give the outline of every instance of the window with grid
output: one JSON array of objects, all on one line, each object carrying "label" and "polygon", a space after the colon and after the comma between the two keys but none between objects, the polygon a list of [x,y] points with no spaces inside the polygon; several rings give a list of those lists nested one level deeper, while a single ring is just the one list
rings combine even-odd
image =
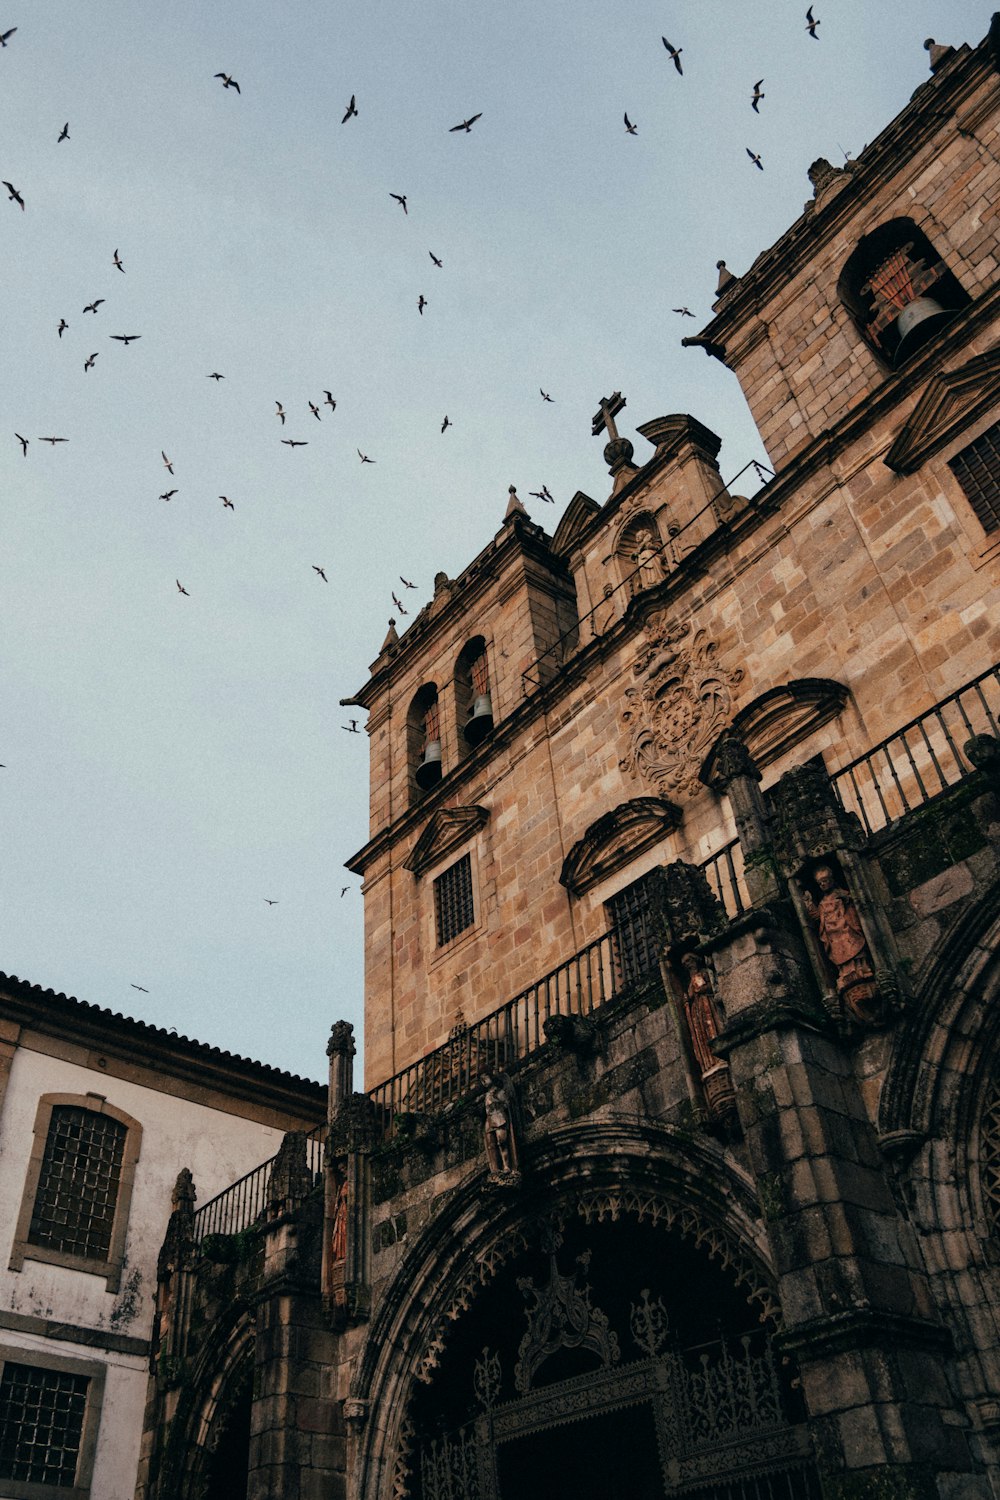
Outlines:
[{"label": "window with grid", "polygon": [[999,422],[952,459],[949,464],[986,533],[1000,529],[1000,424]]},{"label": "window with grid", "polygon": [[657,970],[660,947],[653,918],[655,909],[654,895],[660,880],[660,872],[654,870],[611,897],[606,904],[614,939],[618,984],[627,985]]},{"label": "window with grid", "polygon": [[985,1097],[980,1123],[980,1180],[984,1206],[990,1229],[994,1235],[1000,1236],[1000,1081],[993,1080]]},{"label": "window with grid", "polygon": [[72,1488],[76,1481],[89,1382],[88,1377],[57,1370],[32,1367],[7,1360],[4,1364],[0,1385],[0,1479]]},{"label": "window with grid", "polygon": [[443,946],[474,923],[473,891],[472,884],[471,856],[467,854],[434,881],[434,891],[438,946]]},{"label": "window with grid", "polygon": [[127,1127],[108,1115],[73,1106],[53,1107],[27,1237],[30,1243],[68,1254],[104,1261],[109,1259]]}]

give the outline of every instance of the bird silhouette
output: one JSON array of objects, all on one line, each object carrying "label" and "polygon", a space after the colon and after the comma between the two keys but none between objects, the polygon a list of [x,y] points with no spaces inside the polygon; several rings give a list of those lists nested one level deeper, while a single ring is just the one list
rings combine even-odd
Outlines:
[{"label": "bird silhouette", "polygon": [[292,447],[309,445],[307,440],[300,440],[284,439],[280,441],[285,445]]},{"label": "bird silhouette", "polygon": [[553,402],[554,398],[543,390],[544,389],[539,388],[542,399],[547,402]]},{"label": "bird silhouette", "polygon": [[98,307],[103,304],[106,299],[100,298],[84,307],[83,312],[85,313],[89,312],[96,315]]},{"label": "bird silhouette", "polygon": [[543,485],[539,492],[528,492],[533,497],[548,503],[555,503],[554,498],[549,491],[546,485]]},{"label": "bird silhouette", "polygon": [[676,314],[682,315],[688,317],[694,318],[696,316],[685,306],[672,308],[672,311]]},{"label": "bird silhouette", "polygon": [[179,580],[175,580],[176,584],[178,590],[181,594],[189,597],[188,591],[186,589],[180,582]]},{"label": "bird silhouette", "polygon": [[98,356],[98,352],[91,354],[85,362],[84,367],[85,372],[94,367],[94,364]]},{"label": "bird silhouette", "polygon": [[224,88],[226,89],[233,88],[240,94],[240,86],[236,80],[223,72],[218,72],[213,76],[218,79],[222,79]]},{"label": "bird silhouette", "polygon": [[58,335],[61,339],[63,331],[69,327],[69,326],[65,319],[61,318],[57,330]]},{"label": "bird silhouette", "polygon": [[219,381],[225,378],[223,374],[216,372],[212,372],[205,378],[210,378],[218,382]]},{"label": "bird silhouette", "polygon": [[757,168],[762,171],[764,170],[762,162],[759,155],[755,153],[748,147],[746,148],[746,153]]},{"label": "bird silhouette", "polygon": [[159,499],[169,502],[178,491],[177,487],[160,494]]},{"label": "bird silhouette", "polygon": [[139,335],[112,335],[108,338],[121,342],[126,346],[142,337]]},{"label": "bird silhouette", "polygon": [[221,495],[218,497],[222,500],[224,508],[229,508],[235,510],[234,504],[228,497]]},{"label": "bird silhouette", "polygon": [[344,896],[350,889],[350,887],[344,887],[340,889],[340,898],[342,899]]},{"label": "bird silhouette", "polygon": [[278,900],[269,898],[263,898],[266,904],[271,905],[280,904]]},{"label": "bird silhouette", "polygon": [[357,452],[362,463],[368,463],[372,464],[376,462],[363,453],[359,448]]},{"label": "bird silhouette", "polygon": [[807,9],[806,18],[806,29],[812,38],[818,40],[817,29],[821,23],[819,19],[814,18],[812,5]]},{"label": "bird silhouette", "polygon": [[14,35],[18,28],[15,26],[0,34],[0,47],[6,47],[10,37]]},{"label": "bird silhouette", "polygon": [[324,391],[325,400],[324,404],[330,406],[331,410],[335,410],[337,405],[336,401],[329,390]]},{"label": "bird silhouette", "polygon": [[626,110],[624,117],[624,122],[627,133],[631,135],[637,135],[637,127],[630,121]]},{"label": "bird silhouette", "polygon": [[70,138],[68,130],[68,122],[66,122],[57,138],[57,143]]},{"label": "bird silhouette", "polygon": [[425,306],[428,305],[427,299],[421,293],[418,299],[418,311],[422,317],[422,314]]},{"label": "bird silhouette", "polygon": [[457,125],[449,128],[449,133],[462,132],[469,133],[473,124],[482,117],[482,111],[463,121]]},{"label": "bird silhouette", "polygon": [[441,425],[441,431],[442,435],[446,431],[448,427],[454,425],[446,414]]},{"label": "bird silhouette", "polygon": [[113,254],[113,264],[118,270],[124,274],[125,270],[124,266],[120,258],[118,250],[116,248]]},{"label": "bird silhouette", "polygon": [[765,97],[764,93],[761,90],[761,86],[764,80],[762,78],[753,85],[754,92],[750,102],[755,113],[759,113],[759,101]]},{"label": "bird silhouette", "polygon": [[351,719],[348,725],[341,726],[346,732],[350,732],[356,734],[360,732],[357,726],[357,722],[355,719]]},{"label": "bird silhouette", "polygon": [[25,203],[23,198],[17,189],[8,181],[4,180],[2,185],[7,188],[9,200],[15,202],[21,207],[22,211],[25,209]]},{"label": "bird silhouette", "polygon": [[661,36],[661,41],[668,52],[678,73],[683,75],[683,69],[680,60],[684,48],[674,48],[665,37]]},{"label": "bird silhouette", "polygon": [[400,204],[403,208],[404,214],[408,214],[407,203],[407,196],[394,193],[390,193],[389,196]]},{"label": "bird silhouette", "polygon": [[327,576],[323,567],[316,565],[311,565],[313,570],[317,573],[324,582],[328,582]]},{"label": "bird silhouette", "polygon": [[443,267],[443,261],[436,256],[433,252],[429,251],[430,258],[436,267],[441,268]]},{"label": "bird silhouette", "polygon": [[356,98],[353,93],[345,113],[342,118],[341,123],[346,123],[349,119],[358,115],[358,111],[356,105]]},{"label": "bird silhouette", "polygon": [[285,423],[286,413],[280,401],[275,401],[276,409],[276,415],[278,415],[283,426]]},{"label": "bird silhouette", "polygon": [[310,400],[308,401],[309,409],[317,420],[321,420],[319,407]]},{"label": "bird silhouette", "polygon": [[401,575],[399,574],[400,580],[404,587],[411,590],[417,588],[416,584],[406,579]]},{"label": "bird silhouette", "polygon": [[47,442],[53,445],[60,443],[69,442],[67,438],[59,436],[45,436],[38,438],[38,441],[42,441]]},{"label": "bird silhouette", "polygon": [[407,615],[408,611],[403,606],[395,592],[392,592],[392,600],[400,615]]},{"label": "bird silhouette", "polygon": [[142,986],[134,983],[131,983],[130,987],[140,992],[149,994],[149,990]]},{"label": "bird silhouette", "polygon": [[19,434],[15,432],[15,436],[21,445],[24,457],[27,457],[28,444],[29,440],[26,439]]},{"label": "bird silhouette", "polygon": [[161,457],[165,466],[170,474],[173,475],[174,471],[172,462],[167,456],[163,450],[161,450]]}]

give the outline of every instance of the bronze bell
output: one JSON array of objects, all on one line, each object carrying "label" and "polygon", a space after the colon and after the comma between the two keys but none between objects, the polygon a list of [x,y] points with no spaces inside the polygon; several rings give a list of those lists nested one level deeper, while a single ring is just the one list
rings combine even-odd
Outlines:
[{"label": "bronze bell", "polygon": [[418,787],[423,791],[428,790],[437,784],[442,778],[442,756],[440,740],[428,740],[425,746],[422,759],[415,772],[415,779]]},{"label": "bronze bell", "polygon": [[464,736],[469,746],[476,746],[493,730],[494,722],[490,692],[486,692],[476,697],[470,717],[464,727]]},{"label": "bronze bell", "polygon": [[894,367],[898,368],[938,331],[944,321],[954,315],[951,311],[942,307],[933,297],[919,296],[907,304],[900,312],[896,320],[896,329],[899,336],[899,342],[893,360]]}]

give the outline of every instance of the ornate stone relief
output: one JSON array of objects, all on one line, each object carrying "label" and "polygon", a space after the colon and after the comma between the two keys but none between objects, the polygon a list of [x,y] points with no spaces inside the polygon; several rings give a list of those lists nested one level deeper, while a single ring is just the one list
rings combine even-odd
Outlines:
[{"label": "ornate stone relief", "polygon": [[622,725],[629,738],[628,750],[620,761],[620,769],[635,777],[644,777],[662,795],[695,792],[699,787],[698,771],[709,748],[732,716],[733,692],[744,676],[743,668],[728,670],[716,661],[718,648],[703,629],[691,635],[691,623],[674,621],[666,610],[654,612],[644,624],[647,640],[633,667],[634,684],[626,689]]},{"label": "ornate stone relief", "polygon": [[519,1345],[517,1363],[514,1370],[514,1385],[521,1396],[531,1391],[534,1374],[545,1360],[562,1348],[585,1349],[597,1355],[604,1367],[619,1363],[620,1354],[617,1336],[611,1331],[607,1314],[591,1305],[589,1285],[577,1286],[578,1274],[588,1271],[591,1255],[589,1250],[576,1258],[579,1270],[564,1276],[558,1269],[555,1252],[563,1240],[555,1234],[549,1244],[549,1283],[539,1288],[530,1276],[518,1278],[517,1285],[527,1301],[531,1302],[527,1316],[528,1325]]}]

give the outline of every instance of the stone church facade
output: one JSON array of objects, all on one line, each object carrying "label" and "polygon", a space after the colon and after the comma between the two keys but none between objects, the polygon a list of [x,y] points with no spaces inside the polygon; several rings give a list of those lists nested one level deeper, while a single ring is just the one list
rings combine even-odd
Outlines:
[{"label": "stone church facade", "polygon": [[366,1087],[355,1088],[352,1028],[339,1022],[330,1036],[329,1126],[321,1171],[295,1131],[266,1165],[252,1213],[233,1196],[214,1226],[196,1225],[182,1176],[161,1257],[139,1500],[497,1500],[624,1495],[741,1499],[989,1496],[1000,1481],[1000,622],[1000,16],[978,46],[929,47],[931,74],[856,163],[815,163],[803,216],[740,277],[722,268],[713,321],[689,343],[737,375],[774,469],[723,478],[713,431],[687,413],[644,420],[628,437],[620,392],[602,398],[593,419],[611,475],[605,499],[577,493],[550,537],[512,493],[499,532],[457,580],[438,575],[433,599],[401,636],[391,630],[352,704],[369,711],[371,836],[349,865],[365,880]]}]

